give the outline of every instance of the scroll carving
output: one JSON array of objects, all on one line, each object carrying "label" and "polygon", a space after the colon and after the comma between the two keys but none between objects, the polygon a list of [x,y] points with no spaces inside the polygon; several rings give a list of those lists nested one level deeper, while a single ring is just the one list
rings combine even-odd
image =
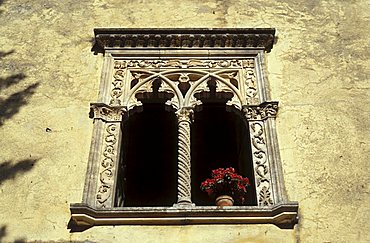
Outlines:
[{"label": "scroll carving", "polygon": [[183,108],[177,112],[178,122],[178,132],[179,130],[178,137],[178,204],[191,204],[191,184],[190,186],[191,181],[190,170],[191,166],[190,161],[190,125],[193,113],[192,109]]},{"label": "scroll carving", "polygon": [[113,76],[112,87],[111,94],[110,92],[111,98],[110,103],[108,104],[118,106],[116,105],[121,105],[121,98],[123,91],[122,89],[125,75],[125,71],[121,69],[117,70],[116,70]]},{"label": "scroll carving", "polygon": [[99,181],[97,195],[97,206],[101,208],[108,207],[107,203],[108,199],[112,197],[113,186],[114,182],[114,175],[116,155],[116,151],[117,135],[119,128],[117,124],[113,123],[108,125],[106,129],[106,134],[104,138],[104,143],[105,143],[104,147],[103,158],[100,166]]},{"label": "scroll carving", "polygon": [[267,157],[267,149],[265,140],[264,135],[264,127],[263,122],[259,122],[250,122],[251,140],[252,145],[253,161],[255,174],[256,186],[256,192],[258,196],[258,204],[261,206],[269,206],[273,204],[273,199],[270,191],[271,189],[271,181],[270,170]]},{"label": "scroll carving", "polygon": [[245,82],[246,90],[246,95],[247,101],[249,104],[253,104],[258,103],[257,84],[256,78],[255,75],[254,68],[247,67],[249,68],[245,68],[244,73]]}]

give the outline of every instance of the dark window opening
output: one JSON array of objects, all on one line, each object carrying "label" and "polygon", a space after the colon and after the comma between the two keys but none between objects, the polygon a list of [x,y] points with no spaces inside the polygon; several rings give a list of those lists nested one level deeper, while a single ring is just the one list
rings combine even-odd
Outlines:
[{"label": "dark window opening", "polygon": [[171,206],[176,202],[177,188],[177,122],[176,115],[172,112],[166,111],[163,99],[158,99],[158,95],[157,98],[145,99],[141,100],[143,103],[142,111],[138,113],[130,114],[127,119],[123,122],[123,138],[121,152],[121,159],[120,168],[118,172],[118,180],[116,196],[116,206]]},{"label": "dark window opening", "polygon": [[214,205],[214,199],[212,199],[205,193],[200,190],[200,183],[206,179],[211,177],[211,170],[219,168],[234,167],[238,173],[244,177],[248,177],[251,184],[248,188],[248,192],[246,205],[257,205],[256,194],[254,184],[254,177],[249,133],[246,119],[235,112],[227,111],[225,103],[207,102],[203,101],[202,110],[194,113],[194,121],[192,125],[191,141],[192,191],[192,200],[197,205]]}]

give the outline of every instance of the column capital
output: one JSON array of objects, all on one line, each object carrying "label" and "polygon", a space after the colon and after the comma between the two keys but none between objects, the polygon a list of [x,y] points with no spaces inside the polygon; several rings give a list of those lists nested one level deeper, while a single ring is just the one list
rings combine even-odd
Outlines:
[{"label": "column capital", "polygon": [[193,115],[194,113],[193,108],[189,107],[184,107],[180,109],[176,112],[176,114],[178,119],[178,123],[185,122],[191,123],[193,120]]},{"label": "column capital", "polygon": [[123,115],[127,112],[127,108],[123,106],[112,106],[102,103],[91,103],[90,106],[90,118],[103,120],[107,122],[118,122],[122,121],[122,119]]},{"label": "column capital", "polygon": [[261,105],[247,105],[243,106],[243,111],[245,115],[248,120],[264,120],[268,118],[275,118],[278,110],[278,102],[276,101],[268,101],[270,102],[266,102],[259,104]]}]

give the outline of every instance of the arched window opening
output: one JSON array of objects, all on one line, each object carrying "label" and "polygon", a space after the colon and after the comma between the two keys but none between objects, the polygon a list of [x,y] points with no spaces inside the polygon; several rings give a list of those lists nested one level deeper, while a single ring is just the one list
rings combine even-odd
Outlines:
[{"label": "arched window opening", "polygon": [[193,202],[197,205],[214,205],[214,201],[210,198],[205,193],[200,191],[200,185],[206,178],[210,178],[212,169],[234,167],[238,173],[245,177],[249,178],[251,185],[248,189],[247,201],[246,205],[257,205],[256,194],[254,183],[254,177],[249,133],[247,124],[245,118],[239,115],[237,111],[227,111],[225,103],[221,101],[213,102],[202,101],[203,103],[201,111],[195,112],[191,135],[192,179],[192,196]]},{"label": "arched window opening", "polygon": [[169,112],[164,103],[166,99],[163,94],[155,92],[152,95],[146,94],[141,95],[143,105],[140,112],[132,112],[125,120],[122,124],[123,132],[123,141],[121,151],[121,165],[118,176],[119,180],[117,187],[116,198],[122,198],[116,201],[117,206],[139,207],[148,206],[171,206],[176,202],[177,184],[177,120],[174,112]]}]

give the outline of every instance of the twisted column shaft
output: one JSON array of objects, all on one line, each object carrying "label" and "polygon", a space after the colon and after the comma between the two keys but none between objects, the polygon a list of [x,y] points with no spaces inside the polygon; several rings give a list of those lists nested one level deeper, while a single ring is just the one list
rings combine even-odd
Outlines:
[{"label": "twisted column shaft", "polygon": [[182,108],[177,112],[178,124],[178,199],[177,204],[182,205],[192,205],[191,198],[191,176],[190,174],[191,166],[190,159],[191,161],[190,152],[190,130],[191,118],[193,111],[187,108]]}]

